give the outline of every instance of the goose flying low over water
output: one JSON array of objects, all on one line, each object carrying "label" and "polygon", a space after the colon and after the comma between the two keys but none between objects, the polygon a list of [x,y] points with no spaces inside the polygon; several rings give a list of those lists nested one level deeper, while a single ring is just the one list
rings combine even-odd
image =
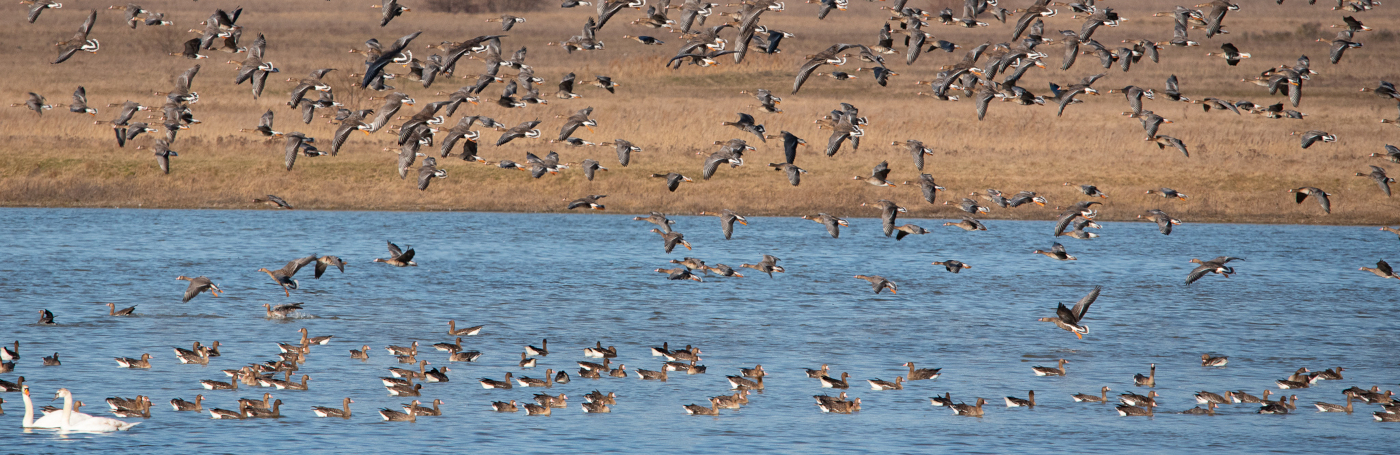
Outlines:
[{"label": "goose flying low over water", "polygon": [[1089,333],[1089,328],[1081,323],[1084,316],[1100,294],[1102,287],[1097,285],[1093,290],[1079,301],[1071,308],[1064,306],[1063,303],[1059,304],[1057,310],[1057,316],[1052,318],[1040,318],[1039,321],[1044,322],[1053,322],[1060,328],[1075,334],[1078,338],[1082,339],[1084,334]]},{"label": "goose flying low over water", "polygon": [[865,280],[871,284],[873,291],[877,294],[886,289],[890,290],[892,294],[897,294],[897,286],[896,284],[881,276],[875,275],[855,275],[854,278]]},{"label": "goose flying low over water", "polygon": [[1198,259],[1190,259],[1192,263],[1200,264],[1189,273],[1186,282],[1188,285],[1198,280],[1208,273],[1217,273],[1227,278],[1235,272],[1233,268],[1225,265],[1231,261],[1236,260],[1244,261],[1244,259],[1234,257],[1222,256],[1208,261],[1202,261]]},{"label": "goose flying low over water", "polygon": [[417,266],[416,262],[412,261],[415,254],[414,250],[411,246],[405,251],[401,250],[396,244],[386,241],[388,250],[390,254],[390,258],[376,258],[372,262],[379,262],[398,267]]},{"label": "goose flying low over water", "polygon": [[184,294],[182,302],[186,303],[202,292],[209,291],[213,297],[219,297],[222,290],[208,278],[204,276],[200,276],[192,278],[182,275],[177,277],[177,280],[184,280],[190,282]]}]

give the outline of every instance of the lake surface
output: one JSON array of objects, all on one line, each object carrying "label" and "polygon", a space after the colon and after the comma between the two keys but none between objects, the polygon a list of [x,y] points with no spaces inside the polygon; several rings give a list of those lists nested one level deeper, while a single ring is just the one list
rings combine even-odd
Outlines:
[{"label": "lake surface", "polygon": [[[41,406],[62,386],[90,405],[83,411],[108,416],[104,397],[149,395],[153,415],[128,433],[62,436],[46,430],[22,432],[20,393],[6,393],[0,433],[6,452],[96,451],[159,453],[376,452],[782,452],[1234,452],[1383,452],[1399,426],[1371,420],[1379,406],[1359,404],[1355,415],[1316,413],[1312,402],[1344,403],[1342,389],[1353,386],[1400,390],[1399,282],[1356,270],[1381,258],[1400,261],[1398,238],[1370,227],[1184,224],[1165,237],[1150,223],[1104,223],[1099,240],[1060,239],[1078,261],[1056,261],[1030,252],[1053,243],[1051,222],[986,221],[989,232],[965,232],[933,220],[908,220],[934,232],[897,241],[881,235],[878,219],[856,219],[834,240],[817,224],[796,218],[751,218],[726,242],[715,217],[672,217],[695,249],[664,254],[661,239],[633,215],[53,209],[0,209],[0,243],[11,255],[0,267],[0,318],[8,329],[0,344],[21,340],[21,360],[6,381],[23,374]],[[382,421],[376,410],[410,401],[388,395],[377,379],[398,365],[383,346],[424,344],[420,358],[450,369],[451,382],[424,385],[422,400],[443,399],[443,417],[420,417],[416,423]],[[220,370],[277,358],[277,342],[296,343],[302,326],[333,341],[313,348],[300,373],[312,376],[309,390],[204,391],[199,379],[229,380]],[[1256,415],[1257,405],[1226,405],[1214,417],[1183,415],[1197,391],[1247,390],[1256,397],[1301,366],[1317,371],[1341,365],[1346,378],[1299,391],[1294,415]],[[673,374],[668,382],[576,378],[582,350],[598,341],[616,347],[626,368],[659,369],[663,360],[648,351],[664,343],[700,346],[708,374]],[[779,257],[787,273],[689,281],[670,281],[652,270],[687,255],[736,267],[767,253]],[[759,363],[769,372],[765,390],[742,409],[711,417],[687,416],[681,406],[731,392],[724,377]],[[1158,414],[1153,418],[1120,418],[1111,405],[1074,403],[1072,393],[1147,391],[1133,386],[1132,375],[1146,372],[1157,363]],[[169,399],[205,394],[205,408],[235,409],[237,397],[259,397],[266,391],[283,400],[282,419],[227,421],[170,410]],[[863,398],[863,411],[853,415],[822,414],[810,396],[833,392],[801,372],[825,363],[852,376],[850,396]],[[290,298],[258,268],[274,268],[309,254],[336,255],[349,262],[343,274],[332,269],[318,281],[307,266]],[[1057,301],[1072,305],[1096,284],[1105,288],[1085,320],[1093,331],[1082,340],[1035,318],[1053,316]],[[447,341],[447,320],[486,328],[463,345],[485,353],[477,363],[453,363],[427,345]],[[543,376],[547,368],[569,371],[574,382],[545,389],[483,390],[478,377]],[[494,413],[491,401],[528,402],[538,392],[569,395],[569,407],[546,417]],[[871,391],[864,379],[901,376],[908,362],[943,369],[943,377],[908,384],[904,391]],[[1185,286],[1189,258],[1244,257],[1232,279],[1214,275]],[[205,366],[178,364],[171,347],[220,340],[222,354]],[[185,304],[178,275],[208,275],[226,291],[221,299],[204,294]],[[946,391],[958,402],[988,398],[985,418],[959,417],[927,400]],[[387,255],[385,240],[415,248],[418,267],[396,268],[370,261]],[[612,414],[583,414],[578,403],[591,390],[618,393]],[[354,399],[352,420],[316,418],[310,406],[338,406],[347,395]],[[517,366],[523,347],[548,339],[550,354],[528,371]],[[305,303],[299,319],[266,320],[262,304]],[[856,274],[882,275],[899,284],[899,294],[876,294]],[[1030,368],[1068,358],[1067,378],[1035,377]],[[121,370],[111,358],[137,356],[152,353],[151,370]],[[1038,392],[1036,408],[1004,408],[1003,396],[1025,397],[1029,389]],[[955,275],[929,262],[956,258],[974,267]],[[1230,356],[1228,368],[1201,368],[1203,352]],[[135,317],[109,318],[105,302],[137,307]],[[44,307],[56,314],[57,327],[35,324]],[[352,360],[347,351],[372,346],[370,361]],[[43,367],[40,358],[58,351],[64,365]]]}]

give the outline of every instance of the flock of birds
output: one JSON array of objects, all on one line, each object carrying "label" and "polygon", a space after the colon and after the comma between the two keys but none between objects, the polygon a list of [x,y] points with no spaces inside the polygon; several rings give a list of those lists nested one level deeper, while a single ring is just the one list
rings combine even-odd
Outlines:
[{"label": "flock of birds", "polygon": [[[365,56],[363,73],[351,74],[360,88],[384,93],[368,99],[383,103],[376,109],[352,109],[339,103],[326,76],[336,68],[315,68],[292,86],[287,104],[308,125],[320,110],[337,124],[327,151],[321,150],[312,134],[274,130],[274,111],[265,111],[255,127],[241,129],[264,137],[285,139],[284,167],[290,172],[299,157],[337,156],[355,131],[371,134],[387,129],[397,135],[397,171],[402,179],[416,171],[418,188],[425,191],[433,180],[448,176],[436,163],[456,152],[463,160],[487,163],[478,153],[479,126],[500,132],[496,148],[516,140],[542,137],[542,119],[524,121],[512,127],[484,115],[463,115],[451,129],[442,126],[465,103],[480,104],[490,84],[505,83],[494,104],[509,109],[549,103],[535,86],[545,83],[527,62],[527,49],[510,52],[501,43],[506,34],[484,35],[462,41],[443,41],[426,47],[442,53],[416,57],[410,46],[423,32],[413,32],[385,46],[374,38],[350,52]],[[991,26],[978,18],[1016,19],[1007,42],[976,45],[959,63],[942,67],[933,80],[916,82],[931,88],[924,94],[940,100],[974,99],[979,121],[995,100],[1025,105],[1056,104],[1060,116],[1083,95],[1099,95],[1093,85],[1108,74],[1093,75],[1075,83],[1049,84],[1050,94],[1037,95],[1018,83],[1031,68],[1046,67],[1044,45],[1063,44],[1062,71],[1072,68],[1079,54],[1097,56],[1104,69],[1127,71],[1145,57],[1154,63],[1168,47],[1185,48],[1201,45],[1189,38],[1192,30],[1203,30],[1207,38],[1227,35],[1226,16],[1240,7],[1223,0],[1156,14],[1175,18],[1170,40],[1128,39],[1115,49],[1094,39],[1096,30],[1123,25],[1129,19],[1091,1],[1068,3],[1034,0],[1027,8],[1010,11],[991,0],[967,0],[960,18],[950,9],[926,11],[897,0],[887,7],[899,31],[884,23],[873,45],[838,43],[812,55],[798,68],[791,92],[795,95],[813,74],[844,80],[857,77],[843,71],[817,72],[823,65],[871,64],[856,71],[871,71],[881,87],[896,74],[885,60],[903,52],[906,65],[913,65],[922,53],[960,50],[960,44],[934,38],[925,28],[934,23],[972,28]],[[695,0],[605,0],[594,2],[597,12],[586,19],[581,34],[551,43],[572,52],[604,50],[599,33],[621,10],[646,8],[646,14],[630,24],[678,33],[684,41],[666,66],[713,66],[727,55],[739,64],[751,53],[774,54],[792,33],[763,26],[762,15],[786,11],[784,1],[748,0],[728,6]],[[1292,63],[1268,68],[1249,81],[1287,99],[1273,104],[1182,95],[1175,74],[1167,79],[1163,91],[1130,85],[1107,91],[1124,95],[1130,109],[1124,114],[1141,122],[1145,141],[1191,156],[1185,141],[1158,132],[1172,121],[1146,109],[1142,99],[1164,95],[1167,101],[1197,103],[1207,111],[1260,114],[1269,118],[1304,119],[1298,108],[1305,84],[1318,74],[1305,54]],[[177,133],[199,123],[191,106],[200,100],[192,85],[202,66],[196,65],[179,75],[160,109],[162,115],[136,119],[136,113],[153,108],[131,100],[121,104],[118,117],[104,123],[112,127],[119,147],[147,133],[165,132],[149,144],[162,171],[169,174]],[[180,57],[205,60],[208,50],[246,55],[235,74],[234,84],[250,83],[253,98],[261,97],[269,75],[282,71],[266,57],[267,37],[244,40],[239,10],[217,10],[192,31],[200,35],[185,42]],[[436,81],[450,80],[463,58],[485,63],[474,84],[438,94],[447,98],[428,103],[411,116],[399,115],[403,106],[416,104],[415,98],[385,83],[396,78],[419,83],[426,89]],[[852,103],[844,103],[818,121],[818,128],[832,130],[824,152],[832,157],[847,143],[857,150],[869,122]],[[580,128],[594,129],[591,106],[564,117],[558,136],[549,142],[573,147],[614,146],[619,165],[626,166],[642,148],[623,138],[597,144],[572,135]],[[725,122],[761,140],[783,138],[785,162],[769,164],[796,186],[806,171],[797,166],[795,148],[808,142],[787,131],[770,135],[752,114],[739,112],[737,121]],[[573,167],[582,168],[589,181],[606,168],[601,159],[587,158],[578,163],[562,162],[555,151],[542,157],[527,151],[524,162],[500,159],[493,164],[503,169],[528,170],[535,179]],[[100,42],[90,36],[98,11],[92,10],[72,37],[57,44],[61,53],[52,63],[61,64],[80,52],[99,52]],[[744,152],[757,149],[739,138],[715,143],[722,146],[702,163],[704,180],[713,176],[720,165],[741,166]],[[1329,50],[1329,61],[1336,65],[1348,49],[1363,47],[1358,38],[1373,29],[1346,15]],[[173,25],[164,14],[131,4],[111,7],[124,13],[129,27]],[[1082,23],[1079,29],[1045,33],[1045,21],[1060,17],[1059,7],[1067,7]],[[1330,194],[1319,187],[1290,188],[1298,204],[1313,196],[1326,214],[1331,212]],[[1231,66],[1253,56],[1228,42],[1206,56],[1220,56]],[[1294,132],[1302,148],[1336,140],[1336,135],[1320,130]],[[781,98],[764,88],[751,91],[763,112],[778,113]],[[380,3],[381,27],[411,10],[394,0]],[[62,4],[48,0],[27,0],[31,24]],[[552,98],[570,100],[582,96],[574,92],[576,74],[565,74]],[[74,93],[69,111],[97,115],[81,85]],[[1374,179],[1387,197],[1393,180],[1380,165],[1358,176]],[[693,179],[675,171],[655,174],[671,192]],[[1375,87],[1361,88],[1400,105],[1400,92],[1383,80]],[[818,20],[849,7],[846,0],[818,0]],[[1370,0],[1349,3],[1339,0],[1332,10],[1361,14],[1378,5]],[[33,92],[21,105],[40,115],[53,107],[44,96]],[[924,156],[933,152],[912,138],[904,143],[922,173]],[[527,19],[505,14],[487,21],[500,23],[503,34]],[[621,83],[599,74],[590,83],[613,94]],[[939,188],[926,173],[919,180],[930,203]],[[1374,156],[1400,163],[1400,149],[1388,145]],[[859,179],[878,186],[893,186],[878,167],[870,178]],[[666,45],[655,36],[621,35],[645,45]],[[603,209],[594,194],[581,199],[590,208]],[[394,64],[409,68],[408,74],[387,71]],[[439,156],[428,156],[423,147],[437,145]],[[570,8],[591,3],[566,0],[561,6]],[[723,6],[738,7],[737,11],[721,12]],[[1143,29],[1145,37],[1159,32]]]},{"label": "flock of birds", "polygon": [[[668,342],[650,349],[651,356],[667,359],[653,370],[612,363],[620,357],[618,349],[599,342],[584,348],[575,377],[563,368],[548,368],[540,377],[518,376],[507,370],[501,379],[486,376],[477,381],[484,390],[512,390],[516,387],[550,389],[574,380],[635,377],[643,381],[669,381],[673,372],[688,376],[708,373],[698,346],[671,349]],[[331,344],[334,335],[311,336],[304,327],[297,342],[278,343],[275,359],[222,370],[229,380],[206,379],[198,382],[212,394],[237,393],[242,385],[290,391],[309,391],[311,375],[304,373],[312,347]],[[422,398],[423,394],[450,382],[451,368],[427,368],[431,361],[422,358],[418,340],[409,344],[384,346],[402,367],[391,367],[379,381],[390,396],[413,399],[400,409],[382,408],[376,412],[382,420],[415,422],[418,416],[442,416],[443,400]],[[25,408],[21,427],[28,429],[55,429],[66,432],[111,432],[131,429],[140,423],[80,412],[84,404],[65,388],[56,390],[54,399],[64,399],[62,407],[46,406],[37,420],[29,386],[21,375],[15,382],[0,380],[0,392],[21,392]],[[233,408],[206,407],[204,393],[187,400],[178,396],[168,402],[175,412],[207,412],[212,419],[250,419],[291,417],[282,413],[283,400],[266,391],[260,398],[223,398]],[[680,407],[690,415],[719,415],[722,409],[737,409],[750,404],[752,394],[763,394],[768,373],[761,364],[725,376],[730,391],[709,398],[708,405],[688,404]],[[1233,404],[1258,404],[1258,414],[1287,414],[1297,410],[1298,395],[1281,391],[1277,400],[1270,399],[1271,389],[1256,397],[1245,390],[1230,390],[1220,394],[1202,390],[1193,395],[1199,406],[1180,412],[1195,415],[1215,415],[1217,406]],[[834,373],[827,363],[804,372],[824,389],[842,390],[837,394],[813,395],[820,412],[847,414],[861,411],[863,400],[846,395],[854,383],[849,372]],[[1356,402],[1382,406],[1371,415],[1377,421],[1400,422],[1400,404],[1391,391],[1353,387],[1341,391],[1346,404],[1315,402],[1318,412],[1354,412]],[[1136,374],[1128,387],[1148,388],[1147,394],[1128,392],[1117,396],[1116,412],[1123,416],[1153,416],[1159,406],[1155,363],[1146,374]],[[505,398],[488,404],[495,412],[512,413],[523,409],[528,416],[546,416],[569,405],[567,393],[550,394],[547,390],[534,394],[530,403]],[[1083,320],[1102,290],[1097,286],[1070,308],[1060,303],[1054,317],[1040,318],[1082,338],[1090,332]],[[446,353],[446,363],[478,361],[484,353],[464,347],[462,338],[481,335],[484,325],[460,328],[451,319],[445,334],[456,339],[432,344],[432,349]],[[311,256],[293,261],[277,271],[268,272],[284,290],[298,289],[298,282],[291,278],[302,266],[315,264],[317,279],[333,265],[343,271],[343,261],[334,256]],[[1343,380],[1343,366],[1315,372],[1304,366],[1274,383],[1280,391],[1318,387],[1321,380]],[[903,391],[909,383],[940,378],[942,368],[919,368],[907,361],[908,373],[889,380],[874,378],[865,381],[873,391]],[[125,418],[151,418],[153,403],[150,396],[105,398],[112,415]],[[173,347],[178,363],[208,366],[213,358],[222,356],[218,340],[206,346],[197,341],[189,349]],[[931,405],[948,407],[955,415],[983,417],[986,398],[973,396],[973,404],[955,400],[949,392],[929,398]],[[608,413],[618,404],[616,393],[596,389],[583,395],[580,409],[586,413]],[[524,371],[540,367],[552,352],[547,338],[538,345],[524,345],[518,365]],[[310,406],[309,412],[318,417],[352,419],[354,399],[345,396],[340,406]],[[0,372],[12,373],[21,357],[19,340],[0,348]],[[208,290],[217,298],[219,287],[204,277],[189,279],[184,298],[185,302]],[[400,267],[414,266],[412,248],[405,251],[390,243],[391,258],[374,260]],[[1095,393],[1070,394],[1075,403],[1112,403],[1110,383]],[[135,357],[114,357],[119,368],[151,369],[153,356],[148,352]],[[1067,359],[1058,359],[1055,366],[1031,366],[1032,375],[1045,377],[1068,376]],[[300,303],[265,307],[268,319],[293,318],[302,308]],[[1005,406],[1034,408],[1038,402],[1033,389],[1025,397],[1005,396]],[[1206,354],[1199,357],[1202,368],[1225,368],[1229,362],[1228,356]],[[349,350],[351,360],[369,361],[372,351],[369,345]],[[130,317],[136,307],[118,310],[109,302],[109,317]],[[54,325],[54,314],[41,309],[40,325]],[[62,366],[58,353],[43,359],[44,367]],[[755,269],[782,272],[767,259]]]},{"label": "flock of birds", "polygon": [[[438,144],[441,159],[459,150],[461,159],[486,163],[478,154],[479,125],[502,132],[494,146],[543,136],[538,119],[511,127],[481,115],[465,115],[443,135],[439,127],[465,103],[479,104],[489,84],[506,84],[494,104],[513,109],[548,103],[535,86],[544,83],[527,63],[524,47],[506,58],[500,34],[430,45],[441,53],[419,58],[408,47],[422,32],[414,32],[385,46],[373,39],[354,51],[366,57],[358,87],[385,92],[379,109],[345,110],[324,78],[333,68],[316,69],[296,82],[287,105],[308,125],[318,110],[332,112],[338,124],[327,152],[307,133],[274,131],[274,112],[265,112],[251,133],[286,140],[285,168],[290,172],[297,158],[338,154],[353,132],[397,131],[399,149],[398,174],[405,179],[419,158],[417,186],[421,191],[446,174],[422,148]],[[954,51],[962,46],[932,37],[924,28],[935,20],[962,27],[987,27],[978,17],[1002,20],[1021,12],[1007,43],[976,45],[961,63],[940,70],[927,95],[945,101],[972,96],[980,120],[994,100],[1030,105],[1056,103],[1059,116],[1082,95],[1100,93],[1093,86],[1104,73],[1064,86],[1050,84],[1051,96],[1036,95],[1017,83],[1031,67],[1045,67],[1040,46],[1058,41],[1044,37],[1044,22],[1065,6],[1085,21],[1080,29],[1058,32],[1065,51],[1061,69],[1069,69],[1080,54],[1097,56],[1104,68],[1126,71],[1144,57],[1155,62],[1160,49],[1200,45],[1187,37],[1191,30],[1204,29],[1207,38],[1226,33],[1225,16],[1240,7],[1223,0],[1164,13],[1176,18],[1171,40],[1162,42],[1140,39],[1114,50],[1092,39],[1096,29],[1121,25],[1127,19],[1093,2],[1067,4],[1037,0],[1024,10],[1008,11],[993,0],[968,0],[962,14],[924,11],[897,0],[889,9],[902,31],[906,64],[911,65],[925,52]],[[751,52],[775,54],[788,33],[761,25],[763,14],[786,11],[783,1],[744,0],[717,25],[704,26],[723,5],[697,1],[601,0],[579,35],[553,43],[571,52],[604,50],[598,32],[621,10],[649,8],[634,24],[677,31],[685,42],[667,65],[713,66],[726,54],[738,64]],[[180,75],[165,98],[159,123],[140,122],[134,116],[149,107],[127,100],[110,124],[120,147],[163,125],[165,135],[150,142],[162,172],[169,173],[177,133],[199,123],[191,106],[200,100],[192,85],[201,67],[197,64]],[[250,82],[253,98],[262,96],[268,76],[281,70],[265,59],[266,37],[244,42],[239,10],[217,10],[185,45],[181,57],[203,60],[210,49],[245,55],[234,83]],[[200,381],[209,391],[236,390],[242,385],[306,391],[310,375],[293,380],[311,346],[328,344],[331,336],[309,337],[304,328],[299,343],[280,343],[278,359],[223,371],[232,379]],[[852,60],[877,65],[869,69],[880,86],[898,74],[886,67],[885,56],[899,53],[893,28],[886,22],[873,45],[838,43],[813,55],[798,69],[791,92],[795,95],[813,74],[843,80],[857,77],[844,71],[816,72],[824,65],[842,66]],[[26,409],[24,427],[84,431],[128,430],[134,423],[82,413],[67,388],[56,391],[65,405],[34,421],[28,385],[20,378],[15,382],[0,380],[0,390],[23,392]],[[441,76],[452,76],[463,57],[484,61],[486,67],[475,83],[428,104],[400,125],[391,125],[402,107],[416,101],[386,83],[401,78],[429,87]],[[381,381],[391,396],[420,397],[426,383],[448,383],[449,368],[427,370],[416,343],[385,348],[413,368],[395,368]],[[772,136],[752,114],[740,113],[735,121],[723,122],[762,142],[781,139],[785,162],[769,164],[797,187],[806,171],[796,165],[797,149],[808,142],[787,130]],[[1047,198],[1029,190],[1009,196],[991,188],[978,199],[964,197],[956,205],[968,214],[952,225],[971,232],[988,229],[976,216],[995,207],[1047,206]],[[683,407],[690,414],[713,415],[748,404],[751,392],[764,390],[762,365],[726,377],[733,393]],[[852,103],[843,103],[817,122],[832,132],[823,154],[834,156],[847,143],[857,149],[869,123]],[[1169,101],[1200,103],[1204,109],[1299,119],[1306,115],[1283,105],[1183,96],[1173,75],[1162,92]],[[261,399],[241,399],[233,409],[203,408],[203,397],[170,400],[175,411],[208,411],[214,419],[281,418],[280,401],[265,393]],[[1304,83],[1316,74],[1305,55],[1292,64],[1265,70],[1254,82],[1298,107]],[[1143,108],[1142,97],[1155,100],[1155,90],[1130,85],[1110,92],[1123,94],[1146,132],[1144,140],[1190,155],[1184,141],[1157,132],[1171,121]],[[566,117],[554,142],[569,146],[612,146],[622,167],[643,149],[623,139],[597,144],[572,136],[577,129],[599,126],[589,106]],[[1272,401],[1237,390],[1219,394],[1202,391],[1191,414],[1213,414],[1217,404],[1259,403],[1259,413],[1287,413],[1296,407],[1296,395]],[[1052,234],[1086,240],[1095,238],[1097,199],[1062,207]],[[651,352],[668,360],[658,370],[633,369],[641,380],[667,380],[669,372],[706,373],[697,347],[671,350],[666,343]],[[535,179],[578,165],[590,181],[606,167],[593,158],[574,166],[551,152],[542,157],[527,152],[524,164],[502,159],[497,167],[529,171]],[[313,263],[317,279],[333,266],[344,273],[343,259],[312,254],[275,269],[261,268],[288,296],[301,285],[293,276]],[[1391,391],[1355,388],[1345,390],[1346,406],[1317,402],[1319,412],[1352,411],[1353,400],[1386,406],[1374,419],[1400,422]],[[703,280],[702,276],[744,277],[732,267],[689,257],[670,261],[681,267],[655,269],[673,280]],[[744,153],[758,149],[742,138],[715,142],[721,147],[702,162],[702,179],[711,179],[723,165],[742,166]],[[1072,307],[1059,305],[1054,316],[1040,319],[1081,337],[1090,332],[1083,320],[1101,290],[1096,288]],[[611,366],[617,350],[598,343],[583,353],[602,362],[579,361],[579,378],[627,377],[625,365]],[[898,239],[930,232],[920,226],[896,222],[906,208],[886,198],[866,205],[880,209],[883,234]],[[542,377],[482,378],[483,388],[550,387],[571,381],[569,373],[548,368]],[[90,34],[97,12],[90,11],[75,36],[60,43],[57,64],[102,47]],[[1355,37],[1371,29],[1350,15],[1331,44],[1329,61],[1336,65],[1348,49],[1362,47]],[[667,253],[692,246],[662,212],[635,219],[653,223]],[[414,401],[400,409],[379,409],[384,420],[401,421],[442,414],[441,400]],[[452,321],[448,334],[459,338],[433,347],[449,353],[448,362],[473,362],[482,354],[463,348],[460,337],[479,334],[481,326],[458,330]],[[1187,285],[1211,273],[1229,277],[1238,258],[1223,256],[1208,260],[1192,259]],[[1280,389],[1307,388],[1322,380],[1341,380],[1341,367],[1316,373],[1304,368],[1276,382]],[[118,417],[150,417],[150,397],[110,397],[107,402]],[[1117,411],[1124,416],[1153,415],[1157,394],[1123,394]],[[910,361],[908,374],[893,381],[869,379],[872,390],[903,390],[905,382],[938,378],[940,369],[916,369]],[[132,4],[122,7],[130,27],[170,25],[163,15]],[[815,397],[822,412],[859,412],[862,400],[842,394]],[[218,343],[175,349],[179,362],[207,365],[218,353]],[[529,415],[545,415],[566,405],[567,396],[543,394],[523,406]],[[931,401],[960,415],[980,416],[985,399],[955,403],[947,393]],[[825,366],[807,372],[825,388],[849,389],[849,373],[834,374]],[[596,390],[584,397],[583,412],[609,412],[616,395]],[[388,243],[389,257],[375,260],[396,267],[416,266],[413,250]],[[178,277],[189,282],[184,302],[206,291],[217,297],[221,290],[209,277]],[[894,186],[887,161],[853,180],[884,187]],[[1314,186],[1290,189],[1299,204],[1311,196],[1330,214],[1330,194]],[[802,217],[821,224],[833,239],[848,222],[825,212]],[[1164,236],[1182,223],[1160,209],[1137,216],[1156,223]],[[547,341],[524,349],[519,366],[533,369],[549,352]],[[756,263],[739,265],[769,275],[784,271],[779,258],[765,254]],[[727,240],[746,218],[725,209],[716,215]],[[927,203],[934,205],[941,188],[930,174],[921,174],[917,182]],[[897,293],[898,284],[880,275],[856,275],[878,292]],[[764,88],[752,91],[764,112],[779,113],[780,98]],[[1297,132],[1303,149],[1337,138],[1323,130]],[[918,139],[902,142],[920,171],[930,150]],[[311,408],[317,416],[351,418],[350,397],[342,405]],[[381,27],[410,10],[394,0],[383,0]],[[1377,165],[1357,175],[1375,180],[1387,197],[1393,180]],[[679,172],[653,174],[670,192],[693,180]],[[605,209],[601,194],[566,200],[568,208]],[[1252,56],[1226,42],[1217,54],[1232,66]],[[300,304],[264,305],[268,318],[285,318],[302,309]],[[1400,93],[1385,81],[1366,89],[1400,106]],[[1059,242],[1035,253],[1059,260],[1078,260]],[[555,99],[574,99],[575,74],[569,72],[559,84]],[[820,0],[819,20],[848,7],[847,0]],[[97,115],[79,86],[69,111]],[[124,368],[150,368],[150,355],[115,359]],[[33,92],[23,105],[41,115],[53,106]],[[12,372],[19,342],[0,351],[4,372]],[[1344,4],[1339,0],[1335,9],[1361,13],[1377,5],[1369,0]],[[1366,270],[1383,278],[1400,278],[1384,260]],[[1064,376],[1066,360],[1053,367],[1033,367],[1037,376]],[[1092,184],[1068,184],[1092,199],[1109,197]],[[950,258],[934,263],[954,274],[973,266]],[[599,74],[590,83],[613,94],[621,84]],[[30,23],[58,2],[31,1]],[[1107,402],[1108,385],[1098,394],[1074,394],[1075,401]],[[1026,398],[1006,397],[1006,406],[1036,406],[1033,390]],[[1149,375],[1134,377],[1134,386],[1155,388],[1155,364]],[[526,19],[507,15],[497,19],[504,33]],[[1173,201],[1188,197],[1169,188],[1146,191]],[[291,210],[289,202],[271,195],[253,201]],[[1227,358],[1202,355],[1203,367],[1224,367]],[[496,411],[516,412],[516,400],[491,402]],[[643,45],[665,45],[656,37],[622,35]],[[1400,150],[1388,145],[1384,158],[1400,163]],[[351,358],[367,360],[370,348],[351,350]],[[386,71],[394,63],[411,69],[403,75]],[[111,317],[134,313],[109,304]],[[40,323],[52,323],[54,315],[44,309]],[[671,9],[680,10],[680,21],[667,18]],[[61,365],[56,352],[44,365]],[[564,8],[588,3],[566,0]]]}]

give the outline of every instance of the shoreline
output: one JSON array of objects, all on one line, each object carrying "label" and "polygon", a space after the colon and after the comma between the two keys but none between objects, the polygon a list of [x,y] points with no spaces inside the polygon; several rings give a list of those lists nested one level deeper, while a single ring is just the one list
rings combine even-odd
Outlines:
[{"label": "shoreline", "polygon": [[[143,206],[69,205],[32,205],[0,204],[0,209],[38,209],[137,210],[195,210],[218,211],[283,211],[332,212],[388,212],[411,213],[454,213],[568,215],[586,216],[597,215],[635,216],[646,215],[648,211],[629,211],[607,210],[598,213],[564,209],[551,211],[514,211],[459,208],[396,209],[353,207],[277,209],[264,207],[260,204],[249,203],[248,206]],[[1255,217],[1244,216],[1245,219],[1213,218],[1182,220],[1184,224],[1224,224],[1247,225],[1370,227],[1400,225],[1400,221],[1388,223],[1382,223],[1347,222],[1359,217],[1337,217],[1327,221],[1336,220],[1340,222],[1302,222],[1295,220],[1268,223],[1263,216]],[[959,220],[962,212],[952,213],[901,214],[898,220]],[[980,221],[1054,222],[1056,218],[1051,213],[1049,217],[1000,217],[984,215],[976,218]],[[800,218],[804,213],[741,213],[744,217],[765,218]],[[1094,221],[1121,223],[1153,223],[1134,217],[1109,217],[1101,215]],[[696,213],[664,212],[668,217],[691,216],[709,216]],[[879,216],[848,216],[843,219],[879,220]]]}]

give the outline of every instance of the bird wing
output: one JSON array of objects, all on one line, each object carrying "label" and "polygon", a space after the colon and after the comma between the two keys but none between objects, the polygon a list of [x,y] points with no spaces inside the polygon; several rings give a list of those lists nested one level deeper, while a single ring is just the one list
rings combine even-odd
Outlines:
[{"label": "bird wing", "polygon": [[1066,251],[1063,245],[1057,242],[1052,245],[1051,252],[1058,254],[1066,254]]},{"label": "bird wing", "polygon": [[296,136],[289,136],[287,140],[285,154],[285,165],[287,170],[290,171],[293,167],[303,140]]},{"label": "bird wing", "polygon": [[316,261],[317,255],[312,255],[307,257],[296,259],[286,264],[280,271],[284,273],[286,276],[290,277],[296,274],[300,269],[306,265]]},{"label": "bird wing", "polygon": [[875,167],[872,171],[872,176],[878,179],[883,180],[887,180],[890,170],[888,166],[887,161],[883,161]]},{"label": "bird wing", "polygon": [[1201,265],[1192,270],[1188,275],[1186,282],[1188,285],[1199,279],[1214,268],[1206,265]]},{"label": "bird wing", "polygon": [[794,81],[792,93],[797,93],[805,82],[815,70],[817,68],[827,61],[823,58],[818,57],[810,60],[802,65],[799,70]]},{"label": "bird wing", "polygon": [[1393,276],[1394,274],[1392,267],[1384,260],[1379,260],[1376,265],[1376,268],[1384,274]]},{"label": "bird wing", "polygon": [[727,161],[729,155],[721,151],[712,154],[705,160],[703,170],[703,178],[707,180],[715,173],[719,165],[723,161]]},{"label": "bird wing", "polygon": [[825,152],[827,156],[833,156],[839,149],[842,142],[849,138],[851,132],[836,130],[829,139]]},{"label": "bird wing", "polygon": [[1075,304],[1072,310],[1076,323],[1084,317],[1090,307],[1098,297],[1101,291],[1101,286],[1095,286],[1093,290]]},{"label": "bird wing", "polygon": [[784,167],[789,181],[792,186],[797,186],[800,184],[801,172],[800,168],[790,164]]}]

